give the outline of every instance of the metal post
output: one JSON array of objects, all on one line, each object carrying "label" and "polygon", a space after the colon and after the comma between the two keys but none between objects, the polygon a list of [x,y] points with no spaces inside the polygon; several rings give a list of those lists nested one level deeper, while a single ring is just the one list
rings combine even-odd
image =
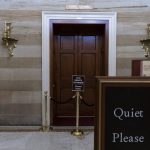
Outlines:
[{"label": "metal post", "polygon": [[79,103],[80,93],[78,92],[75,94],[77,95],[76,108],[76,130],[78,133],[79,129]]},{"label": "metal post", "polygon": [[79,130],[79,105],[80,97],[80,93],[78,90],[76,93],[76,130],[72,131],[71,134],[75,136],[82,136],[83,135],[83,131]]},{"label": "metal post", "polygon": [[44,91],[45,103],[45,117],[44,115],[45,119],[45,125],[43,127],[43,131],[49,131],[49,129],[47,117],[48,113],[47,108],[47,102],[48,98],[47,100],[48,94],[48,92],[46,91]]}]

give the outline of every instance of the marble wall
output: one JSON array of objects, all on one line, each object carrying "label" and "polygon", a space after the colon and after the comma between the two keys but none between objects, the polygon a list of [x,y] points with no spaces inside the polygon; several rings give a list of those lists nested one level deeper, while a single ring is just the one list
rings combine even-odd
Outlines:
[{"label": "marble wall", "polygon": [[19,40],[17,47],[14,51],[14,58],[8,58],[8,52],[6,48],[0,43],[0,125],[41,125],[41,85],[42,81],[41,74],[42,69],[41,66],[41,51],[42,41],[41,37],[42,31],[42,18],[41,14],[43,10],[52,11],[73,11],[71,10],[66,10],[66,5],[71,4],[90,5],[95,9],[87,11],[97,11],[101,12],[105,11],[110,12],[117,12],[117,76],[131,76],[131,60],[138,58],[144,58],[144,52],[140,45],[139,40],[146,37],[147,34],[146,31],[147,24],[150,23],[150,0],[137,0],[133,1],[129,0],[123,1],[125,0],[100,0],[54,0],[32,0],[28,1],[24,0],[14,0],[10,1],[6,0],[1,0],[0,11],[0,38],[1,40],[4,29],[4,22],[8,21],[12,22],[13,26],[12,34],[14,38]]}]

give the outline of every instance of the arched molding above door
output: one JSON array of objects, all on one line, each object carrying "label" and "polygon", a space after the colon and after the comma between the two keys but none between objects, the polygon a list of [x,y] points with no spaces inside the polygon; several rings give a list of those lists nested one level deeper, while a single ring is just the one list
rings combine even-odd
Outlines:
[{"label": "arched molding above door", "polygon": [[[42,114],[42,119],[43,127],[45,124],[45,119],[49,126],[50,122],[50,118],[49,105],[49,101],[48,101],[46,106],[45,105],[44,103],[45,103],[44,91],[48,91],[48,95],[47,95],[49,98],[50,88],[50,50],[51,42],[49,33],[50,33],[49,21],[55,19],[63,19],[70,20],[68,19],[89,20],[105,20],[109,22],[109,26],[108,49],[108,75],[111,76],[116,76],[116,26],[117,16],[116,12],[66,12],[48,11],[43,11],[42,14],[42,90],[43,94],[42,99],[42,110],[43,116]],[[45,106],[48,112],[47,113],[46,111],[47,115],[45,115]]]}]

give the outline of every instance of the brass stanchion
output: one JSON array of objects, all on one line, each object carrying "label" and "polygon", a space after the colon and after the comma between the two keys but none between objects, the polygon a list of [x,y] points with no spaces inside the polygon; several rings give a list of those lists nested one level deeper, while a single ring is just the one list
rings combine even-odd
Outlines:
[{"label": "brass stanchion", "polygon": [[48,98],[47,100],[48,94],[47,96],[48,92],[46,91],[44,92],[45,102],[45,126],[41,127],[43,128],[43,131],[49,131],[49,128],[47,120],[47,102]]},{"label": "brass stanchion", "polygon": [[80,93],[81,92],[77,91],[75,96],[72,96],[75,98],[76,96],[76,129],[71,132],[72,135],[77,136],[82,136],[84,134],[83,131],[79,130],[79,103],[81,96],[80,97]]}]

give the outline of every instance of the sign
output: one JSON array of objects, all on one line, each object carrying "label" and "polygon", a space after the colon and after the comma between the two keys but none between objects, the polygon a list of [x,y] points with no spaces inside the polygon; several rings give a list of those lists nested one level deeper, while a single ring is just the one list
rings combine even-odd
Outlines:
[{"label": "sign", "polygon": [[77,91],[81,92],[82,91],[83,93],[84,89],[84,85],[85,77],[84,75],[72,75],[72,91]]},{"label": "sign", "polygon": [[95,150],[146,150],[150,149],[150,78],[142,78],[106,78],[108,79],[103,78],[99,80],[99,86],[100,92],[99,90],[100,95],[97,107],[97,114],[96,118],[97,118],[96,130],[95,135],[97,143],[95,143]]},{"label": "sign", "polygon": [[150,61],[148,60],[145,60],[141,61],[141,76],[150,76]]},{"label": "sign", "polygon": [[146,59],[147,60],[139,59],[135,59],[137,60],[132,60],[132,76],[143,76],[141,77],[146,76],[150,76],[150,60]]}]

